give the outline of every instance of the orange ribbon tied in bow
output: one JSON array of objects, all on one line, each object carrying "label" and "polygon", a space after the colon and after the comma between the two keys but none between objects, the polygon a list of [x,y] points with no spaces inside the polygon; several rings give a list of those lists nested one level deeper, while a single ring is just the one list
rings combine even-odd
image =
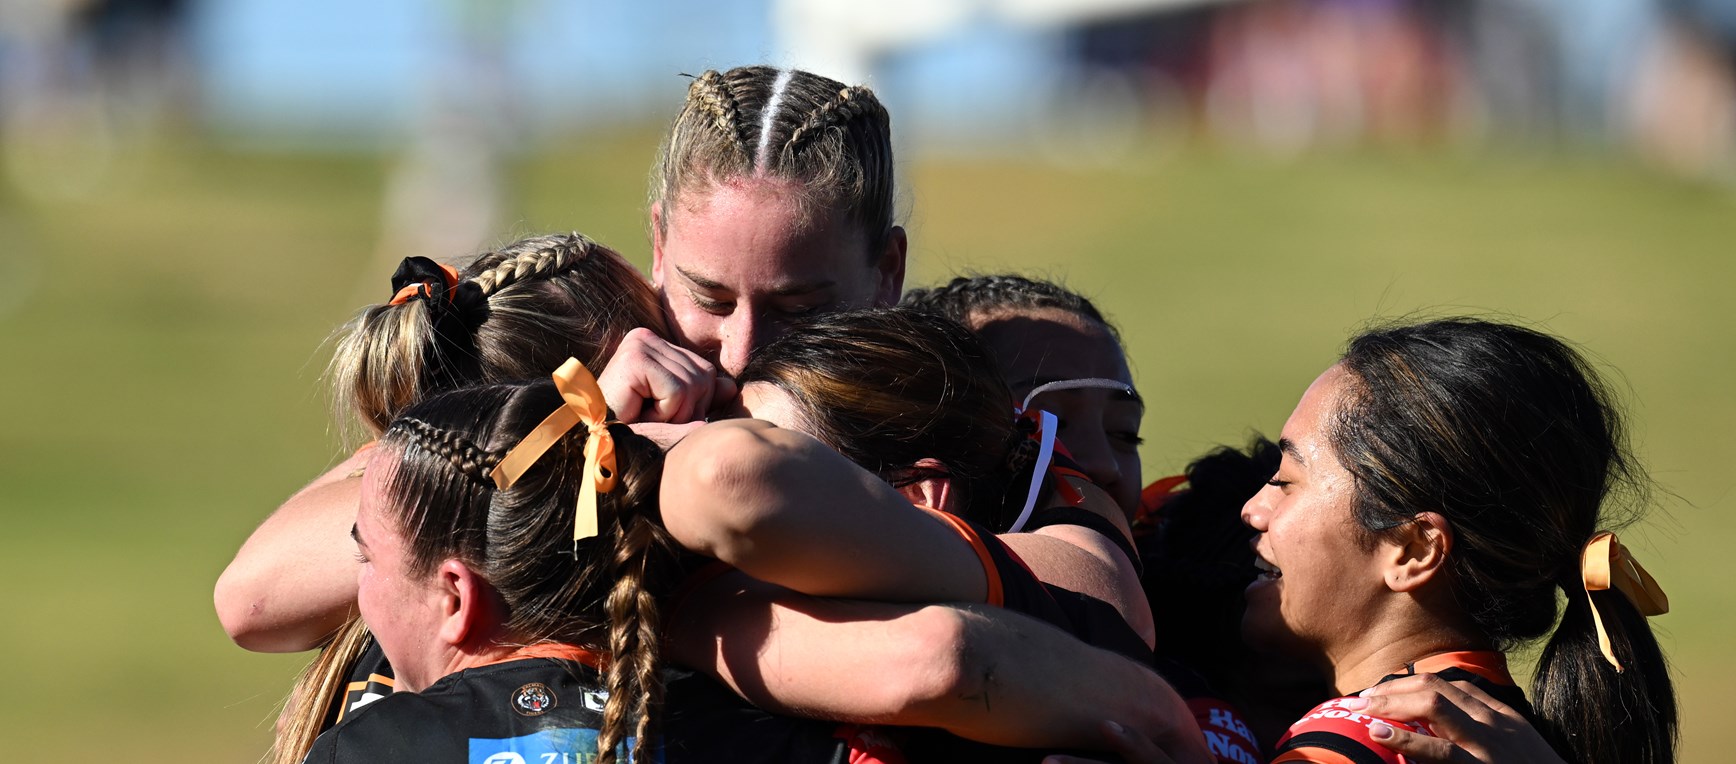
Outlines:
[{"label": "orange ribbon tied in bow", "polygon": [[587,427],[588,433],[584,449],[585,467],[574,525],[573,544],[599,533],[597,494],[611,492],[617,483],[614,441],[608,429],[607,405],[594,377],[577,359],[570,358],[551,376],[566,403],[545,418],[508,453],[490,474],[498,489],[508,489],[557,442],[576,425],[582,423]]},{"label": "orange ribbon tied in bow", "polygon": [[1625,596],[1645,616],[1661,615],[1669,611],[1668,598],[1657,583],[1617,539],[1614,533],[1599,532],[1587,543],[1582,556],[1582,578],[1591,608],[1601,650],[1606,660],[1620,672],[1625,670],[1614,654],[1595,600],[1590,600],[1590,592],[1615,589]]}]

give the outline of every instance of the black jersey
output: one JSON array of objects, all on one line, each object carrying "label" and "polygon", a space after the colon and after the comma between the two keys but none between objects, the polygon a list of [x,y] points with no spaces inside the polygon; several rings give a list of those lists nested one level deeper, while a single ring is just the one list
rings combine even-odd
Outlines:
[{"label": "black jersey", "polygon": [[[1091,596],[1041,582],[1017,554],[981,525],[953,515],[921,507],[947,522],[972,546],[982,564],[988,583],[987,603],[1039,619],[1065,631],[1089,645],[1117,652],[1146,665],[1153,657],[1145,643],[1112,605]],[[900,745],[912,762],[969,761],[1036,762],[1057,751],[1042,749],[1023,749],[995,746],[966,740],[940,730],[898,730]],[[1085,752],[1063,752],[1091,758],[1102,756]],[[1046,524],[1067,524],[1063,518]]]},{"label": "black jersey", "polygon": [[[431,764],[584,764],[594,761],[606,694],[599,671],[584,662],[549,657],[525,657],[455,672],[418,693],[396,693],[370,703],[324,734],[314,744],[305,761],[309,764],[424,762]],[[652,760],[672,764],[688,762],[815,762],[848,761],[850,747],[835,725],[778,717],[758,711],[705,677],[682,671],[665,671],[666,694],[660,741]],[[623,743],[621,762],[633,740]]]},{"label": "black jersey", "polygon": [[395,678],[391,667],[383,651],[371,634],[366,639],[365,647],[350,668],[348,681],[343,691],[334,698],[321,727],[322,732],[347,719],[362,707],[392,694],[395,684]]}]

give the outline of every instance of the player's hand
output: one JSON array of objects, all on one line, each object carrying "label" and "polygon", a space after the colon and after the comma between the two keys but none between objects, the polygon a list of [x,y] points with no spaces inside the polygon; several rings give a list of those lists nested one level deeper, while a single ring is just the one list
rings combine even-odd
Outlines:
[{"label": "player's hand", "polygon": [[680,424],[703,419],[713,407],[734,398],[737,390],[735,381],[720,373],[713,364],[693,352],[667,342],[648,329],[636,327],[624,337],[613,357],[597,380],[609,407],[621,422],[658,422]]},{"label": "player's hand", "polygon": [[1521,714],[1468,682],[1448,682],[1433,674],[1421,674],[1379,684],[1362,694],[1367,705],[1358,712],[1398,721],[1426,723],[1434,737],[1376,723],[1370,730],[1373,741],[1423,764],[1565,764]]}]

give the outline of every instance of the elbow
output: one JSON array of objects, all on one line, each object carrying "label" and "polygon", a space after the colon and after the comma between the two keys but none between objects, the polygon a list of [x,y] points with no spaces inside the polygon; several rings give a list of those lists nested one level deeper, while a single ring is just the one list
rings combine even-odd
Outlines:
[{"label": "elbow", "polygon": [[[213,600],[217,616],[225,632],[236,645],[248,651],[267,653],[283,653],[304,651],[317,646],[324,633],[309,633],[277,623],[270,617],[264,592],[241,575],[232,570],[226,570],[214,587]],[[307,631],[318,632],[318,626]]]},{"label": "elbow", "polygon": [[748,556],[776,513],[763,488],[771,482],[767,468],[778,458],[775,447],[755,432],[743,428],[709,426],[671,452],[661,485],[663,521],[673,537],[686,549],[734,564]]},{"label": "elbow", "polygon": [[218,580],[214,589],[213,600],[217,616],[225,632],[238,646],[251,651],[268,652],[260,643],[264,638],[262,604],[245,585],[240,582],[232,570],[226,570]]}]

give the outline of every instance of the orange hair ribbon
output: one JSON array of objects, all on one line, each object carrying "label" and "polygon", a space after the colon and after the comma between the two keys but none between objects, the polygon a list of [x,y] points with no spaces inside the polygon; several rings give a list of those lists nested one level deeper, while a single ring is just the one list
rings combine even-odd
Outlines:
[{"label": "orange hair ribbon", "polygon": [[1605,531],[1595,534],[1584,548],[1581,565],[1583,584],[1589,600],[1601,650],[1606,660],[1620,672],[1625,670],[1614,654],[1595,600],[1590,599],[1591,592],[1615,589],[1626,597],[1645,616],[1661,615],[1669,611],[1668,598],[1657,583],[1619,541],[1613,533]]},{"label": "orange hair ribbon", "polygon": [[598,535],[599,529],[597,494],[611,492],[617,483],[614,441],[608,429],[608,411],[603,395],[594,378],[578,359],[570,358],[551,376],[565,403],[546,417],[507,454],[490,474],[498,489],[508,489],[575,425],[583,423],[589,432],[584,447],[585,469],[576,510],[573,540],[576,548],[577,541]]},{"label": "orange hair ribbon", "polygon": [[[399,289],[387,304],[397,306],[417,297],[432,297],[432,282],[427,280],[406,284]],[[439,269],[448,300],[452,299],[460,278],[457,270],[450,266],[428,260]],[[399,273],[406,273],[405,266],[400,266]],[[423,260],[428,258],[417,258]]]}]

